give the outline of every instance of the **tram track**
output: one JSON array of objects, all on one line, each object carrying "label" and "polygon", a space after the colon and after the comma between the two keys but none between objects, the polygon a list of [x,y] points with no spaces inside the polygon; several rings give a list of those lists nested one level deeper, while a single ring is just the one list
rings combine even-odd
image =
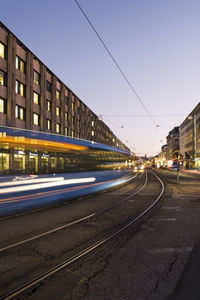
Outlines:
[{"label": "tram track", "polygon": [[[59,232],[57,231],[63,230],[76,224],[78,224],[91,218],[104,213],[110,210],[126,201],[138,193],[146,186],[148,178],[147,175],[147,171],[146,174],[145,181],[141,188],[132,193],[128,196],[115,203],[110,206],[99,210],[91,214],[85,216],[73,221],[58,227],[52,229],[42,233],[35,235],[31,237],[15,243],[0,248],[0,253],[13,248],[24,244],[48,235],[54,233]],[[130,178],[130,180],[131,180],[137,177],[138,173],[136,175]]]},{"label": "tram track", "polygon": [[[52,275],[65,268],[74,262],[83,257],[107,242],[118,235],[127,228],[136,222],[140,219],[147,213],[148,213],[150,209],[156,205],[156,204],[160,199],[164,191],[164,187],[163,183],[157,175],[152,171],[154,175],[157,179],[159,182],[161,186],[161,190],[154,201],[152,201],[151,205],[144,210],[139,214],[133,218],[129,220],[124,222],[123,225],[118,225],[116,229],[107,234],[103,237],[94,242],[90,245],[79,251],[75,254],[70,256],[70,258],[63,260],[63,262],[57,264],[53,267],[46,271],[41,275],[37,275],[34,279],[30,280],[27,284],[22,284],[21,288],[17,289],[16,288],[14,292],[7,293],[7,296],[3,296],[2,300],[3,299],[13,299],[17,297],[34,286],[41,282]],[[129,196],[125,198],[120,201],[117,202],[121,203],[125,202],[125,199],[129,199],[134,195],[129,195]],[[120,204],[116,204],[112,206],[115,207],[119,205]],[[111,208],[102,210],[103,211],[111,209]],[[141,191],[142,189],[143,188],[138,189]],[[147,177],[145,182],[146,184],[147,179]]]}]

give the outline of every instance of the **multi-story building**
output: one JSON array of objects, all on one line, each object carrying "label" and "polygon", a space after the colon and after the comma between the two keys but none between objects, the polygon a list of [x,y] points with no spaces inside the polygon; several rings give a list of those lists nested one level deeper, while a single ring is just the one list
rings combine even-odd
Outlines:
[{"label": "multi-story building", "polygon": [[185,161],[185,166],[187,167],[196,168],[200,168],[200,103],[198,103],[198,104],[193,110],[187,117],[180,126],[180,152],[183,157]]},{"label": "multi-story building", "polygon": [[176,159],[179,155],[179,126],[176,126],[170,131],[166,139],[167,140],[167,144],[166,155],[167,161],[170,161]]},{"label": "multi-story building", "polygon": [[[129,150],[113,133],[106,124],[77,97],[72,90],[71,90],[16,37],[11,31],[0,22],[0,126],[3,128],[15,128],[41,133],[46,133],[45,137],[52,135],[52,137],[56,135],[63,136],[91,141],[94,143],[102,143],[113,147],[122,149],[129,152]],[[12,164],[10,160],[6,155],[6,147],[10,148],[11,142],[2,140],[1,147],[5,151],[1,153],[6,157],[7,165],[9,160],[9,170]],[[27,150],[26,149],[18,150],[23,152]],[[6,168],[2,165],[2,169]],[[18,148],[21,149],[18,144]]]}]

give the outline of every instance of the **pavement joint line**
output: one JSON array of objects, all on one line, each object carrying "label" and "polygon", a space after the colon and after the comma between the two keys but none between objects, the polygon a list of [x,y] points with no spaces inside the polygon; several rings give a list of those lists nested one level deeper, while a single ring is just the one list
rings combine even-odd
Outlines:
[{"label": "pavement joint line", "polygon": [[155,249],[151,249],[146,251],[153,254],[160,254],[164,253],[162,254],[172,253],[176,252],[181,253],[191,252],[192,251],[194,247],[186,247],[182,248],[171,248]]}]

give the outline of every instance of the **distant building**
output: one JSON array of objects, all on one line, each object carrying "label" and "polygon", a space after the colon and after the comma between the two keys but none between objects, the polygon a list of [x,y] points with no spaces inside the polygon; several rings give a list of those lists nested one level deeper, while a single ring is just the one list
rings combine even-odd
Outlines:
[{"label": "distant building", "polygon": [[200,168],[200,103],[198,103],[198,104],[193,110],[187,117],[180,126],[180,153],[183,158],[184,158],[185,162],[185,167],[196,168]]},{"label": "distant building", "polygon": [[176,127],[174,127],[169,133],[166,139],[167,141],[166,157],[167,161],[173,160],[178,158],[180,152],[179,147],[179,126]]}]

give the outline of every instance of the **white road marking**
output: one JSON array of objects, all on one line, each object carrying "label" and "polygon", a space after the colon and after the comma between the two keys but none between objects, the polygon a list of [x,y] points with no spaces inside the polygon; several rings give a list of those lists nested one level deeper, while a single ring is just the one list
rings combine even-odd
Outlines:
[{"label": "white road marking", "polygon": [[161,254],[177,252],[182,253],[191,252],[193,249],[193,247],[186,247],[182,248],[170,248],[156,249],[148,250],[149,253],[156,254]]},{"label": "white road marking", "polygon": [[179,199],[180,198],[184,196],[181,194],[172,194],[171,198],[175,198]]},{"label": "white road marking", "polygon": [[105,193],[108,195],[131,195],[133,193],[122,193],[118,192],[120,193],[114,192],[112,193]]},{"label": "white road marking", "polygon": [[173,221],[177,221],[176,220],[175,218],[164,218],[162,219],[157,219],[152,221],[157,222]]},{"label": "white road marking", "polygon": [[142,228],[147,229],[151,231],[154,231],[154,228],[151,227],[146,225],[142,225]]},{"label": "white road marking", "polygon": [[162,207],[162,209],[170,210],[174,210],[179,211],[181,210],[181,208],[177,206],[178,207]]}]

